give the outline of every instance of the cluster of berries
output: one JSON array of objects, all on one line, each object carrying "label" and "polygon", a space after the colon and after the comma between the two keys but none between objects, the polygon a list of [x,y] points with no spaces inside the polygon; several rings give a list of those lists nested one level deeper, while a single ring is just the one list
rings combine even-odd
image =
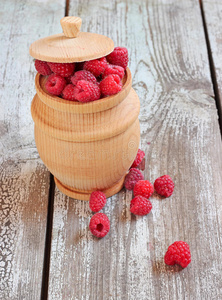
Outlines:
[{"label": "cluster of berries", "polygon": [[[130,206],[130,210],[133,214],[142,216],[147,214],[151,211],[152,207],[152,203],[148,200],[155,190],[158,194],[164,197],[168,197],[172,195],[174,188],[174,184],[172,180],[169,175],[165,175],[160,177],[156,179],[153,186],[148,180],[144,180],[144,176],[139,169],[144,159],[145,153],[139,149],[136,157],[125,179],[124,185],[126,189],[133,191],[135,197],[131,200]],[[109,219],[106,214],[102,213],[98,213],[105,205],[107,200],[105,194],[100,191],[94,191],[90,197],[89,206],[92,211],[97,213],[92,216],[90,221],[89,228],[93,235],[100,238],[104,237],[109,232],[110,228],[110,223]],[[166,264],[171,265],[178,264],[184,268],[191,262],[191,256],[189,246],[188,244],[182,241],[177,241],[170,245],[165,255],[164,260]]]},{"label": "cluster of berries", "polygon": [[122,90],[122,82],[128,63],[128,52],[126,48],[122,47],[116,47],[113,52],[106,56],[98,59],[77,63],[57,63],[35,60],[35,68],[42,76],[48,76],[45,87],[48,92],[53,95],[62,97],[64,99],[72,101],[78,101],[84,103],[97,100],[101,98],[116,94]]}]

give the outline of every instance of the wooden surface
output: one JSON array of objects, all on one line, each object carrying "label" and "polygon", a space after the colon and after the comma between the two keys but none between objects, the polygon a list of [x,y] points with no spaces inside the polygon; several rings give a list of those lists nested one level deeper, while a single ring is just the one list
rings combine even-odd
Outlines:
[{"label": "wooden surface", "polygon": [[[152,195],[153,209],[149,215],[141,218],[130,214],[129,209],[132,193],[124,190],[108,200],[104,210],[111,222],[111,232],[103,239],[99,240],[93,237],[87,228],[92,215],[86,202],[71,199],[63,195],[56,189],[52,233],[48,299],[128,299],[132,300],[169,299],[222,300],[222,247],[221,243],[222,229],[222,149],[215,98],[209,66],[208,55],[199,2],[192,0],[102,1],[70,1],[68,13],[83,18],[82,31],[91,31],[110,37],[116,45],[125,46],[129,49],[130,67],[133,78],[133,85],[141,100],[140,124],[142,137],[140,146],[146,153],[145,178],[153,182],[158,176],[168,173],[175,181],[175,191],[173,196],[165,200]],[[28,51],[30,43],[37,39],[59,32],[59,20],[64,16],[65,1],[11,1],[1,6],[1,42],[0,65],[1,69],[0,82],[0,148],[1,152],[0,187],[0,299],[40,299],[40,293],[47,295],[47,290],[41,292],[49,184],[49,175],[39,158],[35,147],[30,109],[30,103],[34,93],[34,65]],[[221,6],[219,1],[204,0],[203,4],[218,88],[221,92],[220,26]],[[168,246],[176,240],[185,240],[191,247],[192,263],[184,271],[177,266],[171,267],[165,265],[163,259]],[[47,250],[51,243],[46,243]]]}]

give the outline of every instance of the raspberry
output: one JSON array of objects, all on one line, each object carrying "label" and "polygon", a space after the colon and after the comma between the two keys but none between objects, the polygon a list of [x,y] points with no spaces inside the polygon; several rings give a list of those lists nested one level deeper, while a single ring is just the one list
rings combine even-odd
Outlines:
[{"label": "raspberry", "polygon": [[157,193],[162,196],[167,197],[171,196],[173,192],[174,188],[174,183],[169,175],[165,175],[156,179],[154,183],[154,187]]},{"label": "raspberry", "polygon": [[40,73],[42,75],[46,76],[51,74],[52,72],[50,68],[47,63],[48,62],[37,60],[35,60],[35,67],[38,73]]},{"label": "raspberry", "polygon": [[71,77],[71,82],[72,80],[73,85],[76,85],[79,80],[85,80],[91,82],[95,84],[97,84],[97,82],[96,78],[93,74],[88,71],[84,70],[80,70],[82,71],[78,71],[73,74],[75,75]]},{"label": "raspberry", "polygon": [[109,75],[102,80],[100,84],[100,89],[102,94],[105,96],[113,95],[121,91],[122,87],[122,83],[119,76],[115,74],[113,75]]},{"label": "raspberry", "polygon": [[75,65],[75,71],[83,70],[83,66],[85,62],[84,61],[82,62],[76,62]]},{"label": "raspberry", "polygon": [[77,82],[76,87],[77,88],[76,91],[75,96],[76,100],[80,101],[81,102],[87,102],[97,100],[100,98],[100,89],[98,85],[94,84],[91,82],[85,80],[81,80]]},{"label": "raspberry", "polygon": [[64,89],[62,92],[62,98],[68,100],[72,101],[76,101],[75,95],[77,91],[77,88],[72,84],[68,84]]},{"label": "raspberry", "polygon": [[72,76],[69,76],[65,78],[67,83],[67,84],[71,84],[73,82],[71,80]]},{"label": "raspberry", "polygon": [[133,190],[134,187],[136,183],[140,180],[144,180],[144,177],[140,170],[139,170],[135,168],[131,168],[125,178],[124,184],[125,188],[129,190]]},{"label": "raspberry", "polygon": [[143,151],[140,149],[139,148],[135,159],[131,167],[131,168],[135,168],[135,167],[139,166],[139,165],[142,161],[145,155],[144,151]]},{"label": "raspberry", "polygon": [[126,48],[122,47],[116,47],[112,53],[111,53],[106,57],[108,62],[114,65],[117,65],[123,67],[125,69],[127,68],[128,62],[128,50]]},{"label": "raspberry", "polygon": [[134,187],[133,192],[135,196],[140,195],[148,199],[152,194],[154,191],[153,185],[147,180],[141,180],[137,182]]},{"label": "raspberry", "polygon": [[89,228],[93,235],[100,238],[104,237],[109,231],[110,227],[110,222],[108,216],[103,213],[95,213],[97,214],[93,215],[91,219],[89,224]]},{"label": "raspberry", "polygon": [[55,74],[51,74],[48,78],[45,85],[46,90],[51,94],[56,95],[60,95],[65,87],[66,85],[66,80],[62,77],[60,76]]},{"label": "raspberry", "polygon": [[122,66],[113,65],[109,64],[109,66],[108,64],[103,74],[103,78],[104,78],[109,75],[116,74],[120,77],[121,80],[124,76],[124,68],[120,67]]},{"label": "raspberry", "polygon": [[144,197],[142,196],[135,196],[131,201],[130,205],[130,209],[131,213],[136,214],[134,215],[139,215],[141,216],[146,215],[151,211],[152,207],[152,205],[150,201]]},{"label": "raspberry", "polygon": [[105,57],[102,58],[89,61],[86,61],[83,66],[83,69],[88,71],[92,73],[95,77],[97,77],[104,73],[105,70],[107,66],[107,62]]},{"label": "raspberry", "polygon": [[98,212],[99,211],[105,206],[106,202],[106,197],[104,193],[100,191],[95,191],[93,192],[92,192],[90,197],[89,204],[90,209],[94,212]]},{"label": "raspberry", "polygon": [[48,62],[48,64],[51,69],[54,73],[63,77],[67,77],[73,74],[75,68],[75,64],[73,63],[56,63]]},{"label": "raspberry", "polygon": [[177,241],[175,242],[169,246],[167,251],[164,257],[164,260],[167,265],[171,265],[178,264],[182,267],[184,268],[188,266],[188,265],[191,261],[191,255],[189,246],[186,242],[182,241]]}]

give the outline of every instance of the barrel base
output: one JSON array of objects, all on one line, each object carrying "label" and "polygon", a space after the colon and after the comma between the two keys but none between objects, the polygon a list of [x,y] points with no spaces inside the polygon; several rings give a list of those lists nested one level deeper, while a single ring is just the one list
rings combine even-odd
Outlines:
[{"label": "barrel base", "polygon": [[[73,188],[62,183],[55,177],[54,178],[56,185],[61,192],[70,197],[75,199],[89,201],[90,196],[91,192],[89,193],[84,193],[84,192],[73,189]],[[113,186],[110,188],[101,191],[106,195],[107,198],[112,196],[120,191],[123,187],[125,176],[122,179]]]}]

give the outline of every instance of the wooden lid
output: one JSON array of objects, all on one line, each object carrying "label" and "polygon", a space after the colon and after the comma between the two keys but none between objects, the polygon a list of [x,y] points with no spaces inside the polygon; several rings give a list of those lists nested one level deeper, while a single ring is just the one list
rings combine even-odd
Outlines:
[{"label": "wooden lid", "polygon": [[63,63],[78,62],[96,59],[107,55],[113,51],[114,47],[114,42],[109,38],[103,35],[98,34],[94,33],[84,32],[80,32],[80,29],[82,21],[80,17],[63,17],[60,22],[64,33],[54,35],[44,38],[38,40],[32,43],[29,50],[31,56],[39,60],[50,62],[58,62]]}]

